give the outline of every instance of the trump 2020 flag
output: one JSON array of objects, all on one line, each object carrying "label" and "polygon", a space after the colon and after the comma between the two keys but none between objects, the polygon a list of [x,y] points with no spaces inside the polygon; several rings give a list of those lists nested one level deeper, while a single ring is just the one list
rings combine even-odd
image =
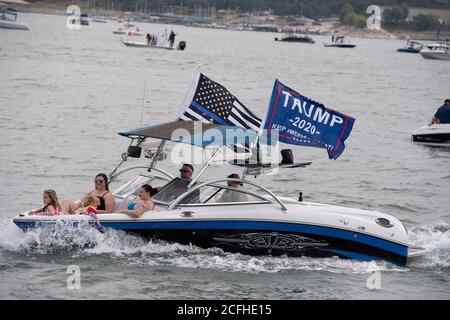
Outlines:
[{"label": "trump 2020 flag", "polygon": [[196,76],[195,82],[187,96],[178,116],[179,120],[190,121],[194,120],[203,122],[242,127],[248,129],[252,129],[258,132],[262,121],[247,108],[223,86],[207,77],[199,72]]},{"label": "trump 2020 flag", "polygon": [[325,107],[320,103],[312,100],[295,91],[276,80],[274,86],[269,105],[267,109],[263,128],[267,130],[268,135],[273,134],[278,135],[280,142],[291,144],[323,148],[327,150],[329,158],[334,160],[338,158],[344,150],[345,146],[344,142],[348,137],[352,129],[355,119],[341,113]]}]

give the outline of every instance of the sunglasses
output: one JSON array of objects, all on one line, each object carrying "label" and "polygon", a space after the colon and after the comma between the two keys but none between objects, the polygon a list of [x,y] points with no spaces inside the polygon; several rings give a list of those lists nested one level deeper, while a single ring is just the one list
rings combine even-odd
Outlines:
[{"label": "sunglasses", "polygon": [[104,183],[104,180],[95,180],[95,183]]},{"label": "sunglasses", "polygon": [[180,171],[179,169],[180,173],[191,173],[191,171],[186,169],[180,169]]}]

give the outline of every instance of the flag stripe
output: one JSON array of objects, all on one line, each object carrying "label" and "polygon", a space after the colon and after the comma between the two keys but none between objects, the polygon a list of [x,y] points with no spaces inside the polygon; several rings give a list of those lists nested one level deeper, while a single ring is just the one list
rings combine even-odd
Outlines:
[{"label": "flag stripe", "polygon": [[188,108],[185,113],[187,113],[191,115],[191,117],[195,118],[195,120],[205,121],[209,122],[208,120],[204,119],[203,114],[202,114],[198,111],[192,108]]},{"label": "flag stripe", "polygon": [[240,112],[254,120],[258,127],[261,122],[261,119],[260,119],[251,112],[250,110],[240,103],[240,101],[236,100],[233,104]]},{"label": "flag stripe", "polygon": [[[234,108],[231,112],[233,113],[235,118],[239,118],[243,120],[244,122],[248,124],[248,127],[254,127],[259,128],[260,124],[260,122],[256,122],[255,120],[240,112],[238,109]],[[229,115],[232,116],[232,114]]]},{"label": "flag stripe", "polygon": [[215,114],[206,109],[199,104],[195,101],[193,100],[191,104],[191,106],[193,106],[199,111],[200,111],[214,120],[218,123],[221,124],[226,124],[225,120],[219,117]]},{"label": "flag stripe", "polygon": [[[239,117],[235,117],[232,115],[230,115],[228,119],[230,120],[236,125],[241,127],[248,128],[247,124],[240,118]],[[235,121],[232,121],[233,120]]]},{"label": "flag stripe", "polygon": [[185,112],[181,117],[182,120],[188,121],[193,120],[193,121],[197,120],[201,120],[197,118],[187,112]]},{"label": "flag stripe", "polygon": [[228,120],[229,120],[231,125],[233,125],[241,127],[242,125],[241,123],[232,117],[229,117]]},{"label": "flag stripe", "polygon": [[245,120],[241,118],[237,117],[233,114],[231,114],[227,119],[234,123],[232,124],[235,125],[246,128],[247,129],[252,129],[258,132],[259,128],[248,122],[245,122]]}]

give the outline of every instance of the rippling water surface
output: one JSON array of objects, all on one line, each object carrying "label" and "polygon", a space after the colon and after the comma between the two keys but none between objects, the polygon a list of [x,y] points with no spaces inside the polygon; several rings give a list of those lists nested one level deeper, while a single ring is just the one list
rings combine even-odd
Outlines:
[{"label": "rippling water surface", "polygon": [[[139,25],[143,31],[161,33],[167,26],[179,32],[177,39],[187,41],[186,51],[149,50],[124,47],[111,31],[120,25],[115,22],[96,24],[77,30],[67,30],[64,17],[21,13],[20,18],[31,26],[30,33],[0,29],[0,294],[0,298],[73,298],[216,299],[403,299],[450,299],[450,149],[414,145],[409,142],[411,132],[426,123],[450,92],[450,62],[425,60],[419,56],[394,52],[404,44],[400,41],[353,39],[358,46],[352,50],[325,48],[320,44],[327,38],[317,36],[315,45],[273,42],[275,34],[218,30],[147,24]],[[78,198],[93,187],[93,178],[97,172],[108,172],[118,161],[128,142],[116,132],[174,119],[199,65],[204,73],[225,86],[262,118],[277,73],[285,84],[326,105],[355,117],[356,121],[345,151],[337,161],[328,161],[325,150],[309,148],[295,148],[296,159],[314,161],[309,168],[282,175],[261,177],[256,180],[280,194],[296,197],[301,190],[306,200],[381,211],[396,216],[408,227],[410,242],[430,250],[427,255],[402,268],[383,262],[361,262],[332,258],[324,259],[273,257],[252,257],[156,241],[150,242],[132,235],[111,231],[102,234],[89,230],[56,230],[50,233],[39,230],[23,234],[11,221],[16,213],[41,205],[41,191],[47,188],[57,189],[60,198]],[[82,290],[68,290],[66,285],[68,265],[79,265],[82,273]],[[381,290],[369,290],[365,284],[375,268],[381,269]],[[209,177],[222,177],[231,169],[216,165]],[[166,161],[164,168],[175,173],[178,166]]]}]

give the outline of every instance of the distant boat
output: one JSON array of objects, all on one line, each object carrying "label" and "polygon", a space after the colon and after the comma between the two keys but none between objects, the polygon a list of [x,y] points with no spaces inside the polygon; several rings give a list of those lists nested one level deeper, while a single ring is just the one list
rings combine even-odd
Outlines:
[{"label": "distant boat", "polygon": [[309,34],[320,35],[324,33],[324,31],[320,28],[308,28],[307,30],[306,28],[306,33]]},{"label": "distant boat", "polygon": [[146,42],[141,42],[126,40],[122,40],[122,42],[125,46],[129,47],[146,48],[155,48],[159,49],[176,50],[184,50],[186,46],[186,42],[185,41],[181,41],[179,42],[177,47],[172,47],[159,45],[155,45],[149,44]]},{"label": "distant boat", "polygon": [[91,20],[92,22],[101,23],[107,23],[107,20],[106,20],[102,18],[96,17]]},{"label": "distant boat", "polygon": [[87,19],[88,15],[86,14],[82,14],[81,13],[80,18],[81,25],[89,25],[89,20]]},{"label": "distant boat", "polygon": [[315,42],[312,38],[307,35],[303,34],[293,33],[289,33],[280,38],[276,37],[275,36],[275,41],[294,42],[310,43],[314,44]]},{"label": "distant boat", "polygon": [[80,14],[79,16],[75,14],[69,14],[66,12],[67,15],[71,15],[72,16],[69,20],[71,24],[76,24],[85,25],[85,26],[89,25],[88,15],[85,13]]},{"label": "distant boat", "polygon": [[440,45],[443,43],[449,45],[450,45],[450,40],[446,40],[444,41],[432,43],[429,43],[425,45],[425,47],[431,50],[436,47],[442,46]]},{"label": "distant boat", "polygon": [[450,61],[450,47],[449,43],[445,43],[443,42],[438,45],[434,46],[430,49],[429,47],[426,48],[421,50],[420,53],[424,59],[429,59],[446,60]]},{"label": "distant boat", "polygon": [[423,49],[423,45],[421,42],[413,41],[408,41],[406,47],[398,49],[397,50],[398,52],[413,53],[418,53]]},{"label": "distant boat", "polygon": [[351,43],[348,41],[346,41],[344,36],[335,36],[332,42],[325,42],[322,44],[326,47],[330,47],[347,48],[352,48],[356,47],[356,44]]},{"label": "distant boat", "polygon": [[144,34],[145,33],[141,32],[137,27],[136,30],[132,30],[128,28],[122,28],[122,27],[115,30],[111,33],[116,34],[132,36],[143,36]]},{"label": "distant boat", "polygon": [[127,32],[127,30],[123,28],[118,28],[117,30],[113,30],[112,33],[114,34],[125,35]]},{"label": "distant boat", "polygon": [[415,143],[433,146],[441,146],[450,147],[450,124],[432,124],[434,125],[424,126],[415,130],[411,136],[411,141]]},{"label": "distant boat", "polygon": [[18,15],[16,10],[10,8],[5,5],[0,3],[0,28],[10,29],[23,30],[30,30],[29,26],[25,23],[19,22],[17,20]]}]

